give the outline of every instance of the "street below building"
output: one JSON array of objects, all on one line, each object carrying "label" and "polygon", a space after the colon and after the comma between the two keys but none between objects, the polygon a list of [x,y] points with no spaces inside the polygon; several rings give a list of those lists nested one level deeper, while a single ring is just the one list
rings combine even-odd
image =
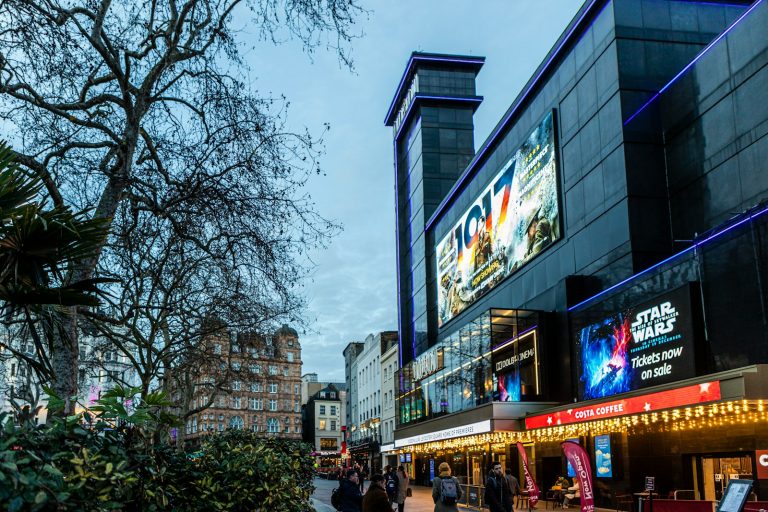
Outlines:
[{"label": "street below building", "polygon": [[[312,497],[316,512],[334,512],[335,509],[331,506],[331,495],[333,488],[338,487],[338,481],[314,478],[315,491]],[[404,512],[434,512],[434,505],[431,494],[431,488],[420,486],[411,486],[413,496],[406,499]],[[542,501],[540,502],[535,510],[558,509],[557,507]],[[482,510],[475,507],[470,507],[459,504],[459,511],[477,511]],[[603,509],[595,507],[595,512],[613,512],[613,509]],[[571,506],[570,511],[579,512],[579,506]],[[366,490],[370,482],[366,481],[365,486]],[[518,510],[528,510],[526,509],[515,509]],[[396,511],[396,506],[392,508]]]}]

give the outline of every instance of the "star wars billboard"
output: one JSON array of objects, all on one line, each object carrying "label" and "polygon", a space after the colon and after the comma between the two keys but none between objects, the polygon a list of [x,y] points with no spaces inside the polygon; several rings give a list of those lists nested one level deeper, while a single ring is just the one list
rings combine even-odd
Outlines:
[{"label": "star wars billboard", "polygon": [[539,124],[524,143],[505,163],[489,184],[462,215],[461,219],[437,245],[436,258],[438,298],[438,326],[443,325],[504,279],[560,238],[559,201],[553,116],[551,111]]},{"label": "star wars billboard", "polygon": [[577,350],[580,369],[579,396],[584,400],[599,398],[647,387],[695,377],[694,324],[691,303],[691,288],[688,284],[654,300],[620,312],[580,329],[577,334]]}]

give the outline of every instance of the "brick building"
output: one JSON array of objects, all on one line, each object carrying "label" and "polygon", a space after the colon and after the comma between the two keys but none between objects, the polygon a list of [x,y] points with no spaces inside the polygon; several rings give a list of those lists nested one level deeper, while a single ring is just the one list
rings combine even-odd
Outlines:
[{"label": "brick building", "polygon": [[301,348],[296,331],[285,324],[272,335],[258,335],[250,333],[233,334],[225,332],[206,338],[207,350],[212,356],[209,361],[201,365],[195,377],[189,410],[202,409],[186,420],[185,439],[192,440],[212,432],[220,432],[228,428],[247,429],[260,433],[293,439],[301,439]]}]

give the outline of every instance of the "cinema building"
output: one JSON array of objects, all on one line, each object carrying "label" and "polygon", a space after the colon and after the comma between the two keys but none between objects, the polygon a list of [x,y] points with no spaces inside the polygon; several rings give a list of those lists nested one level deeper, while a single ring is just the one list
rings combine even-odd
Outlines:
[{"label": "cinema building", "polygon": [[654,476],[660,495],[683,490],[700,499],[716,500],[732,477],[755,479],[756,494],[768,500],[768,484],[760,458],[768,448],[768,113],[768,1],[589,0],[583,6],[485,141],[474,147],[473,114],[483,98],[475,91],[475,77],[485,63],[482,57],[413,53],[385,118],[394,133],[396,188],[400,365],[394,450],[417,482],[427,484],[441,461],[449,462],[464,484],[482,485],[491,460],[499,460],[522,477],[515,443],[523,442],[539,485],[548,490],[557,475],[568,472],[559,443],[576,439],[592,456],[598,506],[613,506],[615,494],[642,490],[645,476]]}]

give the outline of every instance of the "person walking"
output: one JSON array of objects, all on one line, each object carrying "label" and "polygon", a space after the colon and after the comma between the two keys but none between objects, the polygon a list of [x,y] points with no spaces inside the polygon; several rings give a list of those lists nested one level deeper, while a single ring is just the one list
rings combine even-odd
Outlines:
[{"label": "person walking", "polygon": [[362,500],[362,512],[392,512],[392,508],[385,488],[385,477],[380,474],[375,474],[371,477],[369,487]]},{"label": "person walking", "polygon": [[498,462],[494,462],[487,478],[486,483],[484,501],[489,508],[491,512],[511,512],[512,508],[511,493],[506,479],[502,471],[502,465]]},{"label": "person walking", "polygon": [[396,501],[398,505],[398,512],[404,512],[404,504],[406,499],[408,495],[407,493],[409,486],[409,477],[405,472],[403,466],[399,466],[397,470],[398,486],[398,492],[397,496]]},{"label": "person walking", "polygon": [[363,496],[359,489],[359,475],[355,469],[349,470],[345,479],[340,481],[338,493],[340,493],[339,505],[338,509],[342,512],[361,512]]},{"label": "person walking", "polygon": [[384,477],[385,481],[385,488],[387,495],[389,499],[390,506],[395,503],[397,498],[399,485],[399,480],[396,473],[394,467],[387,465],[385,469]]},{"label": "person walking", "polygon": [[520,495],[520,490],[519,483],[516,477],[512,475],[511,469],[507,468],[505,471],[505,478],[509,487],[510,493],[510,510],[514,509],[514,501],[515,497]]},{"label": "person walking", "polygon": [[451,476],[451,469],[448,463],[442,462],[439,466],[439,476],[434,478],[432,485],[432,497],[435,504],[434,512],[458,512],[457,502],[462,498],[462,491],[460,486],[455,477]]}]

